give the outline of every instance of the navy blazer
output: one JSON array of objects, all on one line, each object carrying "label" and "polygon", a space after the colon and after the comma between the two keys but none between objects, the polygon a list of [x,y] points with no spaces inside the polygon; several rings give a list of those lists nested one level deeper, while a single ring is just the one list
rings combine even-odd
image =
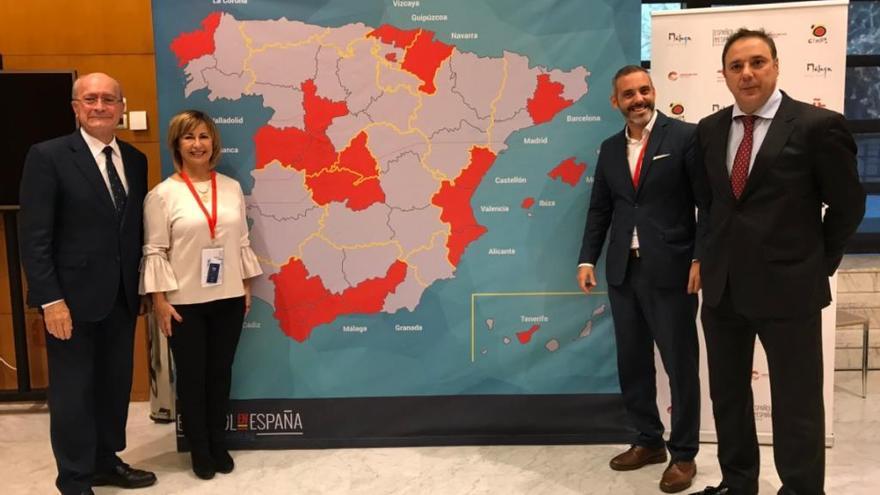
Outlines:
[{"label": "navy blazer", "polygon": [[145,155],[127,143],[117,139],[123,160],[128,188],[126,207],[120,224],[109,190],[100,173],[98,166],[78,129],[73,134],[38,143],[31,147],[26,158],[20,189],[20,239],[23,263],[28,283],[28,303],[34,307],[63,298],[70,309],[73,321],[99,321],[108,315],[117,299],[121,282],[129,308],[136,314],[139,306],[138,287],[138,270],[143,242],[143,202],[147,188],[147,161]]},{"label": "navy blazer", "polygon": [[692,260],[701,258],[707,231],[707,218],[710,196],[706,175],[697,151],[695,125],[671,119],[659,111],[644,155],[638,188],[634,187],[626,153],[625,129],[607,139],[601,145],[583,239],[579,262],[596,264],[607,235],[609,239],[606,264],[606,276],[609,284],[615,286],[624,283],[633,231],[637,226],[641,259],[647,275],[655,287],[686,288]]},{"label": "navy blazer", "polygon": [[[831,300],[828,278],[839,265],[847,241],[858,227],[865,210],[865,193],[857,176],[856,145],[840,114],[794,100],[783,93],[781,104],[758,151],[744,190],[738,200],[732,194],[726,162],[732,107],[727,107],[701,120],[698,126],[698,136],[712,191],[711,232],[701,266],[704,304],[716,307],[728,285],[734,306],[743,315],[761,318],[783,318],[799,316],[826,306]],[[828,205],[822,219],[822,204]]]}]

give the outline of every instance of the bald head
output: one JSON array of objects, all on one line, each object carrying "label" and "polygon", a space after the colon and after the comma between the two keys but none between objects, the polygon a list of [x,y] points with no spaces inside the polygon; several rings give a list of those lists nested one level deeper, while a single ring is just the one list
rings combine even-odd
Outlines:
[{"label": "bald head", "polygon": [[105,143],[109,143],[113,139],[116,126],[121,117],[123,111],[121,86],[116,80],[104,73],[91,73],[79,77],[74,83],[72,93],[72,106],[80,125],[85,132]]},{"label": "bald head", "polygon": [[76,99],[80,98],[80,92],[86,83],[107,83],[112,84],[115,88],[115,93],[118,98],[122,99],[122,92],[121,85],[114,79],[105,73],[95,72],[80,76],[74,81],[72,91],[72,99],[76,100]]}]

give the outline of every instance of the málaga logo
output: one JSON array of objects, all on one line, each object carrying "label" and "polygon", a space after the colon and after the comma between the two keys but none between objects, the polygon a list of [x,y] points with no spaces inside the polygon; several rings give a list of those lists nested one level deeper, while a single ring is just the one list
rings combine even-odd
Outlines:
[{"label": "m\u00e1laga logo", "polygon": [[808,62],[805,67],[806,77],[821,77],[826,78],[828,73],[833,72],[832,67],[824,65],[820,63]]},{"label": "m\u00e1laga logo", "polygon": [[811,36],[808,40],[808,44],[827,44],[828,42],[827,36],[828,30],[824,25],[820,24],[815,24],[810,26],[812,38]]},{"label": "m\u00e1laga logo", "polygon": [[687,45],[692,39],[690,35],[680,33],[672,32],[667,32],[667,40],[669,44]]}]

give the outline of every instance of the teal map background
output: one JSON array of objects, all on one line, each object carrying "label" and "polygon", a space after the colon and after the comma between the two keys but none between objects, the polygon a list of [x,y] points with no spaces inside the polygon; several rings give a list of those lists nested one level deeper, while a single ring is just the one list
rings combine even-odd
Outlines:
[{"label": "teal map background", "polygon": [[[218,170],[239,180],[247,196],[253,186],[254,134],[272,116],[259,97],[209,101],[205,89],[184,98],[185,77],[169,47],[178,35],[199,29],[201,20],[214,11],[230,12],[239,20],[293,19],[320,26],[336,27],[359,21],[375,28],[386,23],[402,29],[420,28],[434,31],[438,40],[483,57],[500,57],[503,49],[528,57],[530,64],[566,70],[582,65],[590,72],[588,93],[549,122],[513,133],[471,201],[477,222],[489,231],[467,247],[452,279],[437,281],[425,291],[415,311],[401,310],[394,314],[348,315],[314,329],[309,338],[300,344],[283,333],[273,315],[272,301],[255,299],[236,354],[232,395],[234,399],[364,397],[482,394],[618,394],[616,358],[610,310],[595,318],[589,336],[574,340],[597,308],[607,304],[602,281],[596,296],[579,295],[574,276],[597,151],[603,139],[622,128],[622,119],[608,102],[611,75],[622,65],[639,61],[639,1],[534,1],[522,4],[506,1],[421,1],[419,8],[395,8],[391,1],[358,1],[300,2],[252,0],[246,4],[215,4],[213,0],[189,1],[153,0],[161,135],[166,134],[169,117],[184,108],[198,108],[212,115],[244,115],[245,125],[219,125],[224,147],[237,147],[240,153],[223,157]],[[546,173],[572,155],[589,166],[576,187],[549,178]],[[522,316],[547,315],[547,319],[528,344],[520,344],[515,334],[533,325],[519,321]],[[523,209],[519,205],[524,197],[555,201],[555,207]],[[412,14],[446,14],[447,22],[413,22]],[[508,294],[512,293],[559,293],[541,297],[471,297],[475,294]],[[509,214],[480,213],[479,205],[510,205]],[[497,185],[494,177],[526,177],[528,184]],[[451,40],[449,32],[478,32],[478,40]],[[514,256],[488,256],[492,247],[517,249]],[[549,137],[549,145],[524,145],[523,137]],[[566,115],[598,116],[594,122],[566,122]],[[173,172],[169,153],[162,150],[163,176]],[[395,324],[423,326],[421,332],[396,332]],[[369,327],[365,333],[342,332],[344,324]],[[551,353],[544,345],[555,337],[560,347]],[[496,323],[490,332],[484,321],[490,318]]]}]

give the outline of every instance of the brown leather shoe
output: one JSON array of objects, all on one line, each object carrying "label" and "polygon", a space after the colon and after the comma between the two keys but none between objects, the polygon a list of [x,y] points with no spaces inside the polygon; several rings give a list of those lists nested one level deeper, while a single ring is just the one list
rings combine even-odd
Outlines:
[{"label": "brown leather shoe", "polygon": [[634,445],[627,451],[614,457],[609,464],[612,469],[618,471],[626,471],[638,469],[649,464],[655,464],[667,462],[667,455],[665,447],[655,449]]},{"label": "brown leather shoe", "polygon": [[662,476],[659,486],[661,490],[666,493],[674,493],[682,491],[690,487],[697,470],[696,465],[694,461],[674,461],[669,464]]}]

